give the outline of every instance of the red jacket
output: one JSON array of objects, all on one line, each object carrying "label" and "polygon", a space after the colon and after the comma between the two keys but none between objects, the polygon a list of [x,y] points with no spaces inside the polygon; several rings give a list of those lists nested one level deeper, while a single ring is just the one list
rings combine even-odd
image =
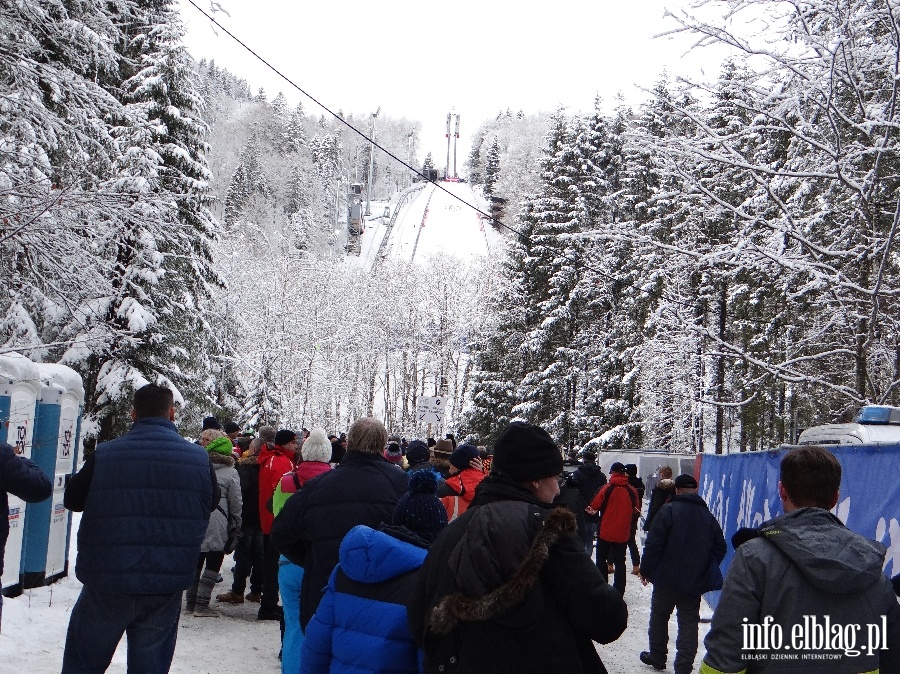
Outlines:
[{"label": "red jacket", "polygon": [[[475,495],[475,488],[485,477],[484,473],[472,468],[467,468],[447,478],[439,492],[440,499],[448,513],[448,522],[465,512]],[[449,492],[453,492],[448,495],[443,495]]]},{"label": "red jacket", "polygon": [[598,539],[614,543],[624,543],[629,542],[632,518],[635,508],[640,508],[640,500],[636,490],[628,484],[628,475],[623,473],[612,473],[608,483],[599,490],[590,503],[591,508],[600,512],[601,517],[598,533]]},{"label": "red jacket", "polygon": [[259,480],[259,507],[260,523],[263,534],[271,533],[274,516],[265,505],[272,496],[281,478],[284,474],[293,470],[294,465],[291,456],[283,446],[266,444],[261,449],[258,458],[260,467]]}]

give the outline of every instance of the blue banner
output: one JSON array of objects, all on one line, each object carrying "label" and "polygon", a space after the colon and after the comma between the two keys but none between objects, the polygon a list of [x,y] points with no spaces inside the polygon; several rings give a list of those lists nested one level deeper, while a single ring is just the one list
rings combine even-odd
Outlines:
[{"label": "blue banner", "polygon": [[[900,483],[895,472],[900,458],[900,446],[845,446],[827,447],[838,459],[842,467],[842,477],[839,500],[834,512],[848,528],[870,539],[879,541],[888,547],[884,570],[889,577],[900,573]],[[784,512],[778,489],[779,464],[786,449],[725,455],[703,454],[699,469],[699,492],[722,527],[729,548],[721,567],[724,575],[734,553],[730,537],[741,527],[757,527],[764,522]],[[719,593],[713,591],[704,596],[714,609]]]}]

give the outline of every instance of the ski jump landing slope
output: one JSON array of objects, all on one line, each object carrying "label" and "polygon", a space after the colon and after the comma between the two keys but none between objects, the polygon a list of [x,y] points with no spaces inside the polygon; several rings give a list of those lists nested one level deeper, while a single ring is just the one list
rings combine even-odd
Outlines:
[{"label": "ski jump landing slope", "polygon": [[[462,202],[466,202],[484,210],[484,205],[468,184],[444,182],[437,185],[428,185],[410,197],[402,207],[390,232],[385,232],[383,225],[372,229],[371,240],[363,244],[364,267],[370,269],[375,265],[380,248],[384,261],[395,263],[421,263],[436,255],[449,255],[465,261],[497,255],[502,242],[500,234],[474,210]],[[381,243],[386,235],[388,240],[382,248]],[[459,197],[462,201],[454,198],[451,194]]]}]

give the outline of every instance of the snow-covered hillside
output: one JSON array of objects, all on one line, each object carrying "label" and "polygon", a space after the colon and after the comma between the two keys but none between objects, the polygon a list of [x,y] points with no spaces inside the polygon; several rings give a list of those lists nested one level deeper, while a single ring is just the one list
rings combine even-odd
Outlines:
[{"label": "snow-covered hillside", "polygon": [[[380,256],[393,262],[422,262],[434,255],[449,255],[464,261],[497,255],[502,244],[502,236],[485,221],[472,206],[484,211],[486,207],[482,199],[478,198],[469,184],[463,183],[442,182],[434,185],[429,184],[415,192],[403,203],[392,227],[388,226],[391,218],[377,218],[369,220],[362,241],[360,258],[367,269],[371,269]],[[372,214],[381,214],[384,210],[384,204],[372,204]]]}]

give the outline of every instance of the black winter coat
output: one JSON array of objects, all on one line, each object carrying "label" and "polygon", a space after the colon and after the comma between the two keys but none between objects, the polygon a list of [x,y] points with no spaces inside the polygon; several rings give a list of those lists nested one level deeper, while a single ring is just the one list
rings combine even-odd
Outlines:
[{"label": "black winter coat", "polygon": [[675,493],[674,481],[670,478],[660,480],[651,492],[650,502],[649,500],[647,515],[644,524],[644,531],[650,532],[653,520],[662,506],[669,502]]},{"label": "black winter coat", "polygon": [[576,525],[578,536],[583,540],[587,537],[586,524],[588,516],[585,510],[589,502],[585,500],[573,475],[570,472],[565,478],[560,481],[560,493],[554,501],[554,505],[562,505],[568,508],[572,512],[576,519]]},{"label": "black winter coat", "polygon": [[476,497],[466,512],[448,526],[431,546],[407,607],[410,630],[425,653],[424,672],[479,674],[606,673],[592,641],[608,643],[620,637],[627,624],[627,607],[619,593],[606,583],[596,566],[585,553],[582,541],[576,537],[574,517],[567,510],[539,502],[530,492],[499,476],[490,475],[476,488]]},{"label": "black winter coat", "polygon": [[332,571],[339,561],[339,550],[342,539],[354,526],[363,525],[376,529],[383,523],[391,523],[397,502],[407,489],[408,478],[406,472],[385,460],[381,455],[367,454],[352,450],[347,451],[336,468],[310,480],[287,501],[273,524],[271,540],[276,549],[291,561],[305,568],[301,590],[301,624],[304,630],[318,607]]},{"label": "black winter coat", "polygon": [[[0,512],[9,514],[8,497],[10,493],[27,502],[40,502],[52,496],[52,486],[48,477],[39,467],[30,460],[24,457],[17,456],[12,446],[6,443],[0,443]],[[9,522],[8,517],[4,515],[0,520],[0,576],[3,571],[3,559],[9,532]],[[25,519],[20,517],[20,527]]]},{"label": "black winter coat", "polygon": [[260,467],[256,456],[239,459],[235,467],[239,475],[242,500],[242,530],[249,533],[261,530],[259,511],[259,479]]},{"label": "black winter coat", "polygon": [[641,501],[643,500],[646,491],[646,487],[643,481],[640,477],[634,476],[629,475],[628,480],[629,485],[635,488]]},{"label": "black winter coat", "polygon": [[720,526],[709,510],[704,500],[697,494],[677,495],[658,511],[646,540],[641,562],[641,575],[657,586],[676,592],[683,596],[698,596],[705,592],[722,588],[723,579],[719,566],[726,553],[726,543]]},{"label": "black winter coat", "polygon": [[[607,477],[596,463],[585,463],[574,471],[573,475],[586,502],[590,503],[597,492],[603,485],[607,484]],[[585,516],[588,522],[599,523],[599,514]]]}]

